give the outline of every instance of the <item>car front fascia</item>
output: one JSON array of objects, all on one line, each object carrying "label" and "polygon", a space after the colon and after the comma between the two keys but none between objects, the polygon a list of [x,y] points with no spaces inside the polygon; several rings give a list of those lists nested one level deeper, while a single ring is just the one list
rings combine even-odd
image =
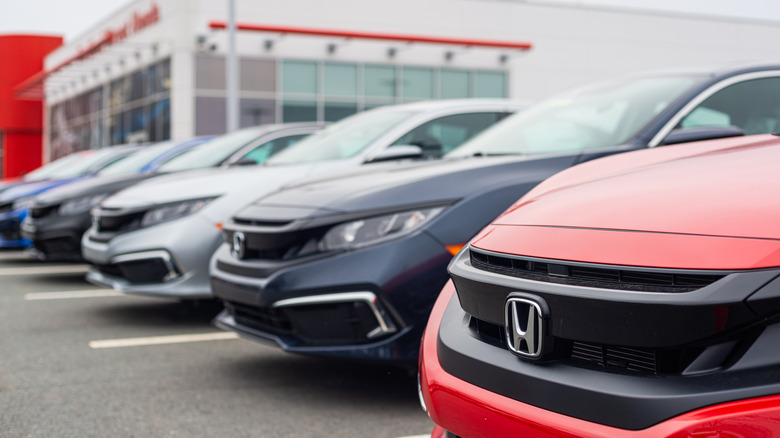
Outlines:
[{"label": "car front fascia", "polygon": [[718,436],[722,433],[731,433],[737,436],[774,436],[780,432],[776,419],[780,416],[780,396],[772,395],[722,403],[684,413],[643,429],[631,430],[614,427],[563,414],[518,401],[457,377],[443,368],[439,358],[441,350],[440,329],[447,325],[457,324],[453,319],[445,318],[445,312],[456,302],[453,284],[449,282],[442,291],[433,309],[421,346],[419,376],[421,395],[428,414],[436,424],[432,437],[444,438],[448,431],[461,436],[478,437],[503,436],[576,437],[586,436],[596,438],[628,437],[643,438],[701,436]]},{"label": "car front fascia", "polygon": [[[146,254],[149,260],[161,259],[167,264],[169,260],[177,274],[164,281],[156,282],[134,282],[120,276],[104,272],[98,267],[94,267],[87,275],[88,281],[103,286],[107,286],[128,294],[134,294],[182,299],[195,299],[210,298],[211,294],[208,285],[208,272],[204,268],[202,252],[214,251],[222,241],[222,237],[215,224],[198,212],[184,217],[152,226],[114,235],[110,239],[102,238],[91,227],[82,237],[82,252],[85,259],[98,266],[116,265],[116,259],[140,254],[140,261]],[[191,233],[197,233],[198,237],[197,241],[185,237]]]}]

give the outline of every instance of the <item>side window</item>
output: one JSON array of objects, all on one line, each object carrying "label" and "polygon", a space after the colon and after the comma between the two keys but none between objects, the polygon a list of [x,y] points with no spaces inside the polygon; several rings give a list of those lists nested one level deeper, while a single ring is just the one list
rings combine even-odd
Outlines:
[{"label": "side window", "polygon": [[708,98],[683,118],[677,128],[702,127],[714,127],[735,126],[740,128],[748,135],[773,132],[780,129],[780,78],[775,77],[750,80],[731,85],[719,91]]},{"label": "side window", "polygon": [[395,141],[392,145],[414,145],[422,147],[424,157],[438,157],[453,150],[469,139],[507,115],[506,113],[494,112],[485,112],[481,113],[471,113],[446,116],[429,121],[410,131]]},{"label": "side window", "polygon": [[262,163],[272,155],[288,147],[309,134],[298,134],[284,137],[280,137],[257,146],[239,158],[238,161],[242,161],[251,160],[258,164]]}]

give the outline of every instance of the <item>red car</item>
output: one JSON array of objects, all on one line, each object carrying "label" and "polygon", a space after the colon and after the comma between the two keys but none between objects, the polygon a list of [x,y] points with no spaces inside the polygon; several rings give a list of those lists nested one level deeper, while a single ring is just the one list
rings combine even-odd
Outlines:
[{"label": "red car", "polygon": [[451,280],[444,288],[431,315],[421,347],[420,378],[422,400],[436,426],[433,437],[780,437],[780,137],[760,135],[640,151],[593,161],[559,173],[532,190],[472,240],[449,265]]}]

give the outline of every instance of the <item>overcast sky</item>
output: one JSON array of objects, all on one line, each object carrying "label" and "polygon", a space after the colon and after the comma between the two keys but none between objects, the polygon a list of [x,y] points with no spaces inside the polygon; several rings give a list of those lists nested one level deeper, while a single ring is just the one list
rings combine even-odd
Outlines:
[{"label": "overcast sky", "polygon": [[[17,33],[39,33],[61,35],[65,36],[66,41],[78,36],[129,2],[129,0],[0,0],[0,34]],[[646,10],[669,11],[748,18],[767,19],[780,21],[780,0],[590,0],[516,0],[531,3],[550,3],[584,5],[592,4],[619,7],[633,7]],[[382,1],[380,0],[362,0],[366,1]]]}]

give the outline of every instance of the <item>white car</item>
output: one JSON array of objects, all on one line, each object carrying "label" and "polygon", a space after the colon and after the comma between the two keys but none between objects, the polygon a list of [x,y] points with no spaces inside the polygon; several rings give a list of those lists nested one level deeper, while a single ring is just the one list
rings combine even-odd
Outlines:
[{"label": "white car", "polygon": [[274,156],[260,167],[204,170],[160,177],[124,190],[107,199],[92,211],[94,224],[82,237],[82,256],[94,265],[86,277],[90,282],[111,287],[124,293],[187,299],[211,298],[208,268],[210,257],[222,242],[221,225],[242,207],[296,179],[359,166],[363,164],[390,160],[435,158],[451,150],[506,116],[525,107],[523,103],[497,99],[472,99],[423,102],[378,108],[351,116],[299,142]]}]

